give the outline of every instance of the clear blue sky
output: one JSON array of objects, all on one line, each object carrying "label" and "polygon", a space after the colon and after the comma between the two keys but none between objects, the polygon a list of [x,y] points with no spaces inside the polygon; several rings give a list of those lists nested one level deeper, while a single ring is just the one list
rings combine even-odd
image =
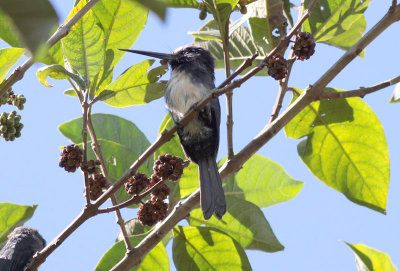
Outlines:
[{"label": "clear blue sky", "polygon": [[[340,240],[352,243],[362,243],[390,254],[395,265],[400,266],[400,251],[398,247],[400,239],[400,158],[399,127],[400,104],[388,104],[394,86],[364,98],[379,118],[385,130],[391,161],[391,177],[386,216],[348,201],[343,195],[326,186],[312,175],[297,155],[297,140],[287,139],[282,131],[257,153],[282,165],[290,176],[306,183],[297,197],[290,201],[265,209],[264,213],[278,238],[285,247],[284,251],[273,253],[246,251],[254,270],[323,270],[327,271],[356,270],[353,253]],[[2,188],[0,192],[0,201],[21,204],[39,204],[37,211],[27,225],[38,228],[48,243],[69,224],[81,210],[84,203],[82,179],[79,173],[69,174],[57,166],[61,147],[70,143],[57,131],[58,125],[82,115],[78,101],[61,93],[70,86],[65,82],[52,80],[54,88],[46,88],[38,82],[35,72],[42,65],[36,64],[25,75],[24,79],[16,84],[13,91],[23,93],[28,99],[22,115],[24,126],[22,137],[12,142],[0,141],[1,159],[0,167]],[[93,270],[100,258],[114,243],[118,230],[113,213],[96,217],[84,224],[53,253],[41,267],[41,271],[60,270]],[[373,85],[399,75],[399,65],[400,23],[396,23],[385,32],[366,49],[365,58],[356,58],[329,86],[347,90]],[[262,129],[270,115],[277,91],[277,81],[265,77],[255,78],[234,92],[234,147],[237,152]],[[198,12],[190,10],[169,10],[166,22],[162,22],[152,14],[133,48],[165,52],[169,52],[182,45],[191,43],[193,39],[187,32],[191,30],[198,30],[205,21],[198,20]],[[167,112],[161,99],[146,105],[119,109],[100,104],[95,106],[94,111],[119,115],[134,122],[146,135],[151,142],[155,139],[161,122]],[[312,83],[344,53],[334,48],[317,44],[316,53],[309,61],[296,62],[289,85],[302,88]],[[391,1],[372,1],[366,12],[367,29],[371,28],[386,11]],[[51,0],[63,22],[74,1]],[[126,55],[114,74],[119,74],[131,65],[144,59],[140,56]],[[221,127],[221,142],[219,158],[227,154],[225,118],[223,116]],[[136,216],[136,210],[123,210],[124,217],[128,219]],[[216,82],[224,80],[224,73],[218,70]],[[220,98],[223,113],[225,108],[225,97]],[[167,248],[171,256],[171,241]],[[0,41],[0,48],[7,46]],[[286,97],[286,105],[292,97]],[[171,260],[171,270],[175,269]]]}]

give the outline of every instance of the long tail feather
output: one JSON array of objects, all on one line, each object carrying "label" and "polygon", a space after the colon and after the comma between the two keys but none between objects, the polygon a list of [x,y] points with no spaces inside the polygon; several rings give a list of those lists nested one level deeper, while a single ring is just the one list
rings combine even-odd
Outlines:
[{"label": "long tail feather", "polygon": [[216,215],[220,220],[226,211],[226,204],[224,192],[222,186],[222,182],[219,174],[217,165],[213,157],[210,157],[206,159],[199,161],[200,192],[201,203],[201,207],[203,214],[204,219],[208,220],[212,215],[215,212]]}]

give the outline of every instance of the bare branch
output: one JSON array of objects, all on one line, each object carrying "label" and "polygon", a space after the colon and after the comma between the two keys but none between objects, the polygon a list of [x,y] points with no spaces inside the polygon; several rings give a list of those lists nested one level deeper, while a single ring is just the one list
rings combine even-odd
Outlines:
[{"label": "bare branch", "polygon": [[[227,137],[228,155],[228,159],[232,157],[234,155],[233,146],[233,101],[232,103],[233,95],[233,91],[228,91],[226,94],[227,116]],[[230,52],[229,35],[229,20],[227,20],[225,24],[225,28],[224,35],[222,43],[223,44],[224,58],[226,77],[227,78],[229,78],[231,72],[230,63],[229,50]]]},{"label": "bare branch", "polygon": [[342,92],[331,92],[325,91],[323,92],[319,95],[318,100],[329,99],[338,99],[343,98],[358,97],[362,98],[366,95],[382,89],[390,86],[400,82],[400,76],[399,76],[383,82],[373,86],[365,88],[363,87],[359,88],[359,89]]},{"label": "bare branch", "polygon": [[[89,109],[88,120],[88,128],[89,132],[92,142],[92,148],[97,158],[100,162],[100,167],[103,175],[107,181],[107,188],[112,185],[109,180],[108,172],[104,158],[101,149],[100,145],[98,142],[96,134],[94,130],[93,124],[91,120],[91,112]],[[133,248],[127,231],[125,226],[125,222],[119,210],[115,210],[116,214],[116,221],[120,228],[123,235],[124,242],[128,252]],[[117,205],[117,200],[115,194],[111,194],[110,197],[111,201],[114,206]]]},{"label": "bare branch", "polygon": [[[87,167],[87,132],[88,112],[89,108],[88,104],[88,100],[89,90],[85,90],[84,97],[83,101],[81,101],[81,105],[83,112],[83,118],[82,135],[83,155],[83,165]],[[86,205],[90,205],[90,192],[89,187],[88,174],[87,170],[83,170],[84,179],[85,193],[84,191],[86,201]]]},{"label": "bare branch", "polygon": [[[72,26],[88,12],[99,0],[91,0],[80,10],[65,24],[60,26],[56,32],[52,35],[46,43],[51,47],[68,34]],[[22,64],[23,65],[18,66],[8,78],[1,83],[0,88],[0,96],[4,95],[8,89],[9,89],[18,81],[22,79],[25,73],[34,63],[34,59],[35,58],[31,57]]]}]

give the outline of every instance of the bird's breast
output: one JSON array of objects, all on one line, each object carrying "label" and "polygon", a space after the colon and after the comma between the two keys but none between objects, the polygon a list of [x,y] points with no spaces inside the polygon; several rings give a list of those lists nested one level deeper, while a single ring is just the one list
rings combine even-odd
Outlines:
[{"label": "bird's breast", "polygon": [[208,95],[209,90],[206,86],[201,83],[194,83],[190,75],[184,71],[180,71],[174,70],[168,83],[165,90],[165,96],[168,110],[174,115],[174,118],[179,121],[191,108],[195,104],[202,100],[206,96]]}]

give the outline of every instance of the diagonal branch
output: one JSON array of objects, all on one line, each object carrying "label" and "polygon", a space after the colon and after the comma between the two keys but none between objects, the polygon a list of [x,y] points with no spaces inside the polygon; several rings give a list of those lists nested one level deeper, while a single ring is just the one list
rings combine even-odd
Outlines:
[{"label": "diagonal branch", "polygon": [[[88,12],[96,3],[101,0],[91,0],[83,7],[67,22],[59,27],[56,32],[52,35],[46,43],[50,47],[51,47],[68,34],[72,26]],[[9,89],[18,81],[22,79],[25,73],[34,63],[34,59],[35,58],[31,57],[22,64],[23,65],[18,66],[8,78],[1,83],[0,88],[0,96],[4,95],[8,89]]]},{"label": "diagonal branch", "polygon": [[318,100],[329,99],[338,99],[343,98],[358,97],[362,98],[366,95],[382,89],[390,86],[400,82],[400,76],[391,79],[370,87],[362,87],[358,89],[342,92],[331,92],[325,91],[320,94],[318,98]]}]

